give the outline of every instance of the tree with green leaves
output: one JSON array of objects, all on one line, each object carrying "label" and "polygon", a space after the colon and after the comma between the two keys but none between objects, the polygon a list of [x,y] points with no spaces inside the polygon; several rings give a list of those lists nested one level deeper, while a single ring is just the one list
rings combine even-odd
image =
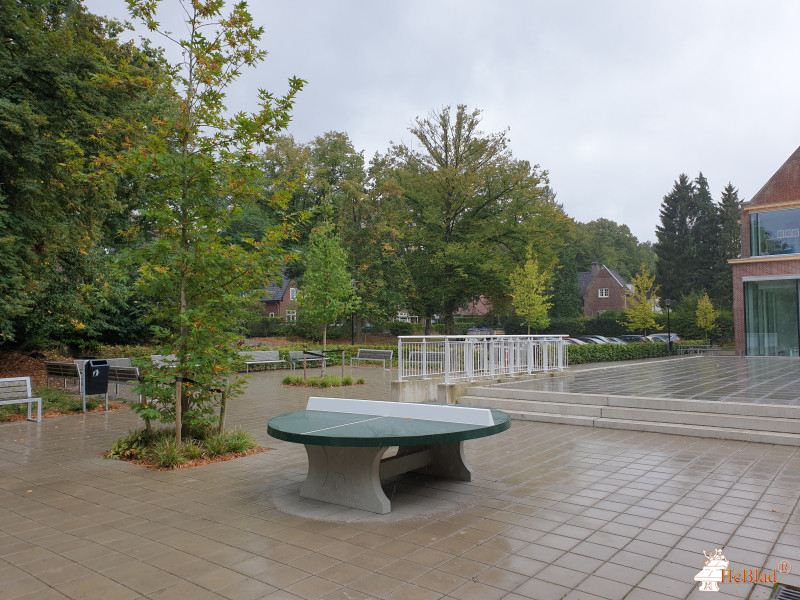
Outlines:
[{"label": "tree with green leaves", "polygon": [[352,313],[357,307],[359,299],[353,288],[353,281],[346,267],[347,257],[340,240],[331,223],[325,220],[311,232],[310,244],[305,257],[305,272],[301,286],[298,292],[296,301],[299,319],[320,326],[322,330],[323,350],[327,349],[327,326]]},{"label": "tree with green leaves", "polygon": [[646,265],[642,264],[638,273],[633,277],[631,282],[634,288],[629,297],[629,306],[624,310],[625,316],[625,327],[632,332],[639,332],[643,335],[647,335],[648,330],[660,330],[664,328],[656,323],[654,315],[658,302],[659,287],[655,285],[655,276],[651,274]]},{"label": "tree with green leaves", "polygon": [[524,265],[513,271],[510,276],[510,284],[512,303],[516,314],[524,319],[523,324],[527,324],[527,332],[530,336],[531,328],[538,331],[546,329],[550,322],[548,312],[552,305],[548,291],[548,287],[552,278],[550,273],[540,269],[538,261],[534,258],[532,248]]},{"label": "tree with green leaves", "polygon": [[126,242],[115,235],[118,223],[126,222],[136,199],[134,189],[120,181],[113,166],[116,158],[141,140],[146,129],[139,125],[164,110],[169,101],[167,68],[159,53],[146,46],[138,47],[120,42],[123,25],[91,14],[77,1],[35,0],[0,0],[0,249],[0,343],[16,339],[34,345],[96,337],[114,327],[109,317],[119,308],[123,314],[134,311],[106,304],[100,299],[107,286],[118,286],[118,281],[108,276],[105,266],[107,248],[118,248]]},{"label": "tree with green leaves", "polygon": [[650,269],[655,268],[655,256],[649,244],[640,242],[631,232],[627,225],[617,223],[609,219],[601,218],[590,222],[576,224],[576,238],[574,242],[576,253],[575,259],[578,263],[578,271],[589,271],[593,262],[598,262],[614,270],[627,280],[631,279],[643,262]]},{"label": "tree with green leaves", "polygon": [[[145,124],[148,136],[121,160],[119,168],[136,183],[143,202],[128,235],[149,234],[150,241],[125,256],[139,265],[137,287],[141,294],[158,300],[152,315],[163,354],[176,356],[167,371],[142,364],[145,380],[140,391],[157,402],[134,406],[143,418],[176,422],[179,437],[187,435],[191,426],[203,426],[215,421],[215,408],[222,398],[239,392],[243,383],[228,377],[236,371],[238,356],[233,343],[245,307],[250,303],[250,290],[257,290],[280,266],[282,223],[256,236],[230,234],[230,224],[244,207],[262,200],[262,175],[254,149],[257,144],[269,144],[289,122],[293,100],[305,82],[296,78],[289,79],[289,91],[281,98],[261,89],[256,110],[251,113],[229,113],[225,103],[227,90],[245,68],[252,68],[267,56],[258,46],[264,28],[255,26],[244,2],[235,3],[228,15],[222,15],[223,0],[187,0],[181,4],[186,14],[187,39],[178,40],[164,32],[165,38],[180,45],[183,62],[174,69],[176,111]],[[156,16],[158,0],[127,0],[133,17],[140,18],[151,31],[160,31]],[[166,387],[164,378],[176,377],[186,385]],[[285,198],[274,194],[268,201],[285,205]]]},{"label": "tree with green leaves", "polygon": [[429,318],[434,311],[443,314],[447,333],[453,333],[454,313],[458,307],[481,295],[491,298],[505,293],[510,265],[524,257],[526,248],[533,245],[542,268],[553,268],[570,221],[546,189],[547,175],[525,161],[515,159],[510,151],[506,132],[486,134],[480,130],[481,112],[460,105],[453,111],[449,106],[424,118],[417,118],[410,130],[415,139],[415,145],[393,144],[386,157],[378,157],[385,170],[377,175],[380,179],[392,179],[400,200],[398,231],[404,232],[402,253],[415,284],[415,307]]},{"label": "tree with green leaves", "polygon": [[716,328],[716,320],[719,313],[715,309],[707,293],[703,293],[705,294],[697,300],[696,323],[698,328],[704,332],[706,339],[709,339],[711,334]]}]

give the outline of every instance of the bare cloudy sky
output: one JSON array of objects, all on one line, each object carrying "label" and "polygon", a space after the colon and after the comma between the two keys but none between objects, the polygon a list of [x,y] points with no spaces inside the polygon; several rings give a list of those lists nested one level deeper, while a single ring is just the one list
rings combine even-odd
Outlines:
[{"label": "bare cloudy sky", "polygon": [[[702,170],[717,201],[728,181],[738,188],[742,199],[749,200],[800,144],[800,3],[792,0],[514,0],[337,0],[250,0],[254,21],[267,29],[262,42],[270,56],[256,71],[248,72],[229,100],[230,108],[247,108],[258,87],[284,94],[287,79],[294,74],[310,82],[298,98],[289,132],[302,143],[328,131],[345,131],[367,160],[388,148],[390,141],[412,141],[407,129],[414,119],[444,106],[462,103],[483,110],[483,130],[493,132],[508,128],[513,154],[548,171],[552,187],[569,216],[584,222],[603,217],[628,225],[640,241],[654,240],[660,202],[681,172],[693,178]],[[92,13],[129,20],[124,0],[83,0]],[[181,9],[178,0],[162,0],[162,22],[179,33]],[[150,33],[157,44],[168,47],[164,39]]]}]

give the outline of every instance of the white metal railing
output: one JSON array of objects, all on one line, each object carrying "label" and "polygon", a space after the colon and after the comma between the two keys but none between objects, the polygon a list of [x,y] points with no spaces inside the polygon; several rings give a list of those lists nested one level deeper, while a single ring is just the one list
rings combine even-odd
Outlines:
[{"label": "white metal railing", "polygon": [[398,338],[399,381],[423,378],[444,378],[445,383],[456,381],[470,381],[478,379],[530,374],[564,369],[567,365],[567,353],[563,335],[533,335],[517,336],[507,335],[477,336],[402,336]]}]

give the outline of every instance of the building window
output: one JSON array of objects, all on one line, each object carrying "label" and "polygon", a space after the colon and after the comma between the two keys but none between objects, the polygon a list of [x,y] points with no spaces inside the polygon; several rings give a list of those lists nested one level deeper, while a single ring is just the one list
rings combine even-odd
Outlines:
[{"label": "building window", "polygon": [[767,280],[744,283],[745,306],[746,352],[747,356],[798,356],[800,344],[800,329],[798,321],[798,280]]},{"label": "building window", "polygon": [[290,301],[294,301],[296,299],[297,293],[297,289],[293,287],[289,289],[289,297]]},{"label": "building window", "polygon": [[275,317],[275,313],[274,312],[270,312],[269,315],[269,317]]},{"label": "building window", "polygon": [[750,226],[751,256],[755,256],[800,253],[800,209],[795,208],[750,214]]},{"label": "building window", "polygon": [[294,310],[287,310],[286,313],[286,320],[289,321],[295,321],[297,320],[296,315],[296,311]]},{"label": "building window", "polygon": [[601,298],[608,298],[610,297],[609,288],[599,288],[598,291],[598,297]]},{"label": "building window", "polygon": [[599,316],[606,312],[606,310],[601,309],[597,311],[597,315]]}]

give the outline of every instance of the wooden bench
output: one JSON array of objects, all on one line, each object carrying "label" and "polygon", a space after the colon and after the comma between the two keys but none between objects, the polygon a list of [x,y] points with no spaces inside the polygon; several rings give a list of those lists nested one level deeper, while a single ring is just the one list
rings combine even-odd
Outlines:
[{"label": "wooden bench", "polygon": [[356,357],[350,359],[350,365],[352,369],[354,360],[358,366],[359,361],[365,361],[382,362],[384,370],[386,370],[386,363],[389,362],[389,369],[391,369],[393,357],[393,350],[371,349],[359,349]]},{"label": "wooden bench", "polygon": [[[28,404],[27,419],[30,421],[40,422],[42,418],[42,399],[39,397],[32,397],[30,377],[0,378],[0,405]],[[32,417],[32,405],[37,404],[37,416],[34,420]]]},{"label": "wooden bench", "polygon": [[77,363],[72,362],[44,361],[46,376],[46,386],[50,388],[50,379],[53,378],[63,379],[63,387],[66,388],[67,380],[74,380],[77,382],[79,389],[82,389],[82,369]]},{"label": "wooden bench", "polygon": [[306,364],[314,362],[319,362],[324,366],[326,363],[327,359],[321,352],[309,351],[290,351],[289,356],[290,368],[295,369],[298,364],[302,365],[305,359]]},{"label": "wooden bench", "polygon": [[[463,441],[493,435],[510,428],[510,416],[500,410],[449,405],[408,403],[332,398],[310,397],[306,410],[292,412],[271,419],[268,424],[268,434],[284,441],[304,444],[308,457],[308,473],[299,496],[384,514],[391,510],[391,504],[381,487],[381,479],[388,479],[412,471],[463,481],[470,481],[472,472],[463,457]],[[384,453],[393,445],[399,448],[396,455],[381,460]]]},{"label": "wooden bench", "polygon": [[261,364],[265,365],[272,365],[285,364],[286,360],[280,359],[280,354],[278,350],[261,351],[255,350],[253,351],[240,351],[239,353],[241,357],[245,359],[246,372],[249,372],[249,366]]}]

